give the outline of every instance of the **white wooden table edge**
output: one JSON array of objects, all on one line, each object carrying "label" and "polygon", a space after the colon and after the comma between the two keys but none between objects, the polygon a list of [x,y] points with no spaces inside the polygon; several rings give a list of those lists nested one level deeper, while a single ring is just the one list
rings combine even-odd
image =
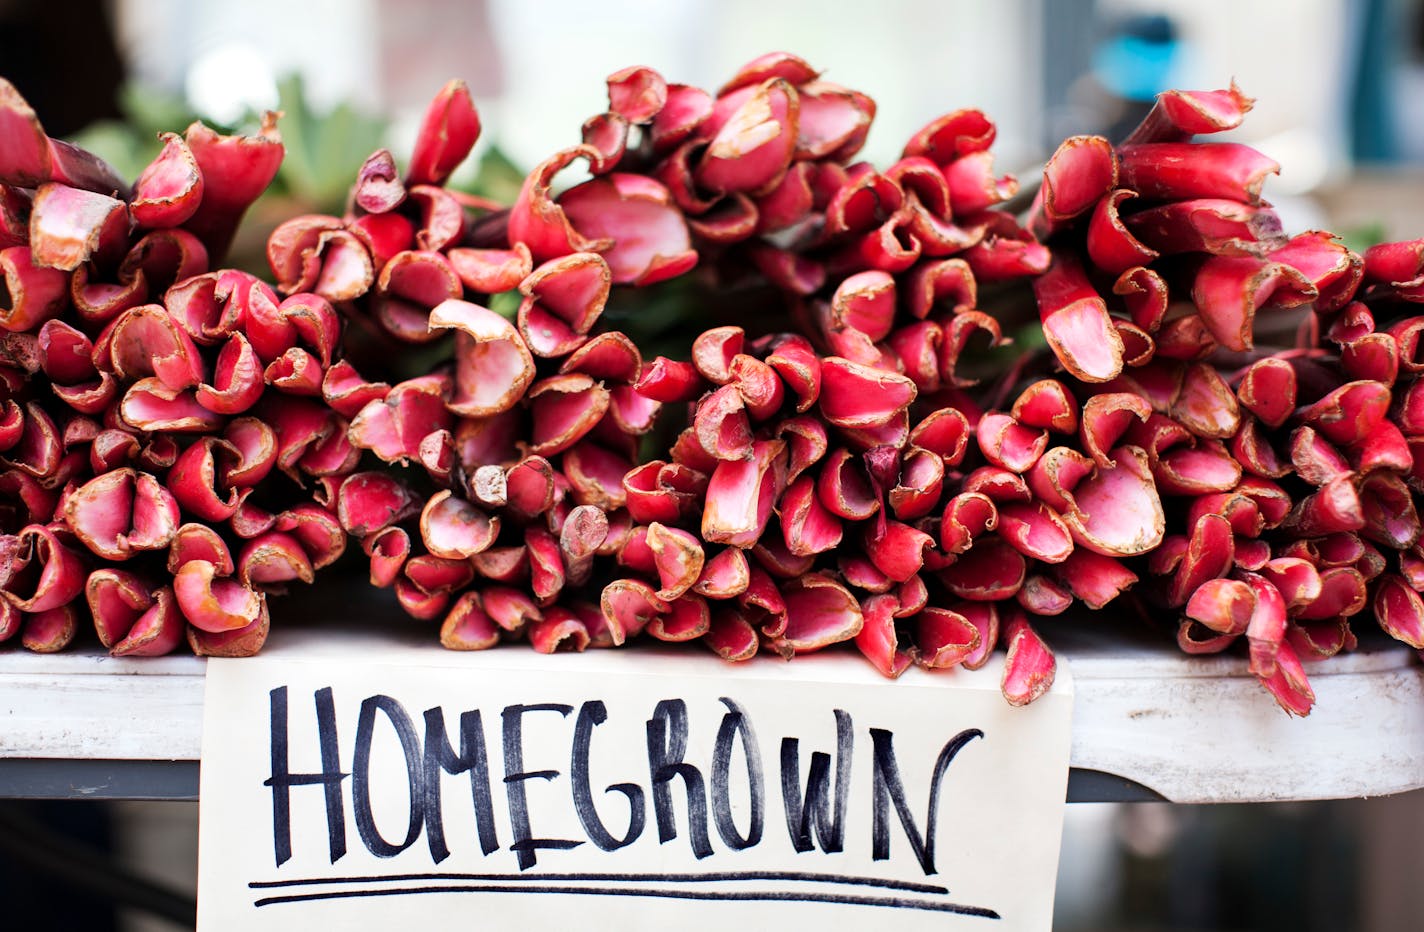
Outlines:
[{"label": "white wooden table edge", "polygon": [[[1408,648],[1382,643],[1308,667],[1318,701],[1310,717],[1293,720],[1278,708],[1237,656],[1187,658],[1153,644],[1140,645],[1090,636],[1068,635],[1057,646],[1060,659],[1072,667],[1075,694],[1071,765],[1130,779],[1176,802],[1241,802],[1385,795],[1424,787],[1424,669]],[[205,661],[192,657],[120,659],[89,651],[42,656],[9,649],[0,651],[0,758],[127,760],[197,760],[200,750]],[[420,643],[420,632],[407,632],[393,640],[388,633],[315,631],[274,633],[272,655],[336,657],[343,651],[393,650],[443,664],[455,659]],[[527,653],[513,647],[454,662],[526,664]],[[708,653],[709,675],[738,675]],[[833,674],[841,658],[805,657],[796,664],[826,663]],[[410,654],[415,644],[429,654]]]}]

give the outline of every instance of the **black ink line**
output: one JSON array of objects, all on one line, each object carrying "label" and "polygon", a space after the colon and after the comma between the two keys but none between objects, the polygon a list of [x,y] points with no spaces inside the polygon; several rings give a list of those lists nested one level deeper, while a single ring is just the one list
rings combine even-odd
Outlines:
[{"label": "black ink line", "polygon": [[254,907],[318,900],[438,893],[521,893],[640,897],[697,900],[801,902],[815,902],[841,905],[885,907],[950,913],[999,920],[1001,916],[989,908],[937,901],[916,900],[898,897],[876,897],[804,892],[764,891],[730,891],[722,892],[672,889],[587,887],[543,885],[489,885],[485,886],[459,886],[392,888],[310,893],[261,898],[254,902]]},{"label": "black ink line", "polygon": [[318,885],[439,880],[488,881],[530,881],[663,882],[680,883],[754,881],[779,881],[838,884],[889,889],[918,893],[947,895],[949,891],[945,886],[873,877],[810,872],[774,871],[740,871],[735,872],[663,873],[544,873],[520,875],[440,872],[338,877],[330,877],[248,882],[249,889],[263,889]]}]

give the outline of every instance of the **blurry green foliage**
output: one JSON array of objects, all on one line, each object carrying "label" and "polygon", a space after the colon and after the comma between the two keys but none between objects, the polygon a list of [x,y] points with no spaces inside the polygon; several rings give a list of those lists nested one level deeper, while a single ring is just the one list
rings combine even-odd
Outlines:
[{"label": "blurry green foliage", "polygon": [[1381,220],[1349,227],[1341,231],[1339,235],[1344,245],[1355,252],[1362,253],[1370,247],[1386,241],[1390,237],[1385,225]]},{"label": "blurry green foliage", "polygon": [[276,180],[280,191],[320,212],[339,215],[344,211],[346,196],[364,161],[385,143],[389,121],[362,113],[343,101],[328,113],[317,113],[309,106],[300,75],[292,74],[278,81],[279,109],[283,114],[278,126],[287,151]]},{"label": "blurry green foliage", "polygon": [[463,182],[458,173],[451,181],[450,187],[487,198],[503,204],[514,204],[525,178],[525,172],[518,167],[495,145],[491,145],[480,158],[476,172],[471,180]]},{"label": "blurry green foliage", "polygon": [[[119,107],[125,117],[121,120],[103,120],[90,125],[71,138],[72,142],[96,154],[111,164],[123,178],[133,181],[159,152],[162,145],[160,134],[167,132],[181,133],[199,117],[180,97],[133,82],[122,85],[118,94]],[[220,132],[230,132],[232,128],[208,122]]]},{"label": "blurry green foliage", "polygon": [[[302,210],[340,214],[344,209],[346,195],[364,160],[384,143],[389,121],[362,113],[344,102],[325,114],[311,108],[300,75],[293,74],[279,81],[279,130],[287,152],[269,194],[301,202]],[[134,179],[161,149],[160,135],[165,132],[181,133],[199,117],[181,97],[130,82],[119,93],[123,121],[103,121],[87,127],[74,137],[73,142],[101,156],[128,179]],[[209,126],[223,134],[255,130],[261,117],[254,112],[232,126],[204,119]]]},{"label": "blurry green foliage", "polygon": [[[272,228],[283,220],[306,213],[341,215],[346,211],[349,192],[365,160],[378,149],[389,145],[390,121],[342,103],[326,112],[313,109],[300,75],[292,74],[278,81],[278,127],[286,153],[272,185],[248,214],[228,262],[258,274],[266,272],[263,244]],[[161,150],[163,133],[181,133],[200,117],[181,96],[131,82],[120,89],[119,101],[123,119],[96,122],[71,138],[73,142],[107,160],[125,179],[134,180]],[[525,176],[497,147],[488,147],[475,167],[465,167],[451,180],[450,187],[503,204],[514,203]],[[221,134],[253,133],[260,124],[260,114],[252,111],[232,125],[202,120]]]},{"label": "blurry green foliage", "polygon": [[[278,82],[280,120],[277,124],[287,153],[268,195],[297,201],[301,211],[340,214],[345,210],[347,194],[367,156],[386,145],[390,120],[363,112],[345,102],[324,113],[311,107],[300,75],[292,74]],[[182,97],[130,82],[120,89],[119,98],[123,119],[94,122],[71,140],[105,159],[126,179],[135,179],[161,149],[161,133],[181,133],[199,117]],[[462,173],[453,180],[452,187],[503,203],[514,202],[525,176],[496,146],[488,148],[473,175]],[[261,116],[253,112],[233,126],[204,120],[208,125],[223,134],[255,131]]]},{"label": "blurry green foliage", "polygon": [[511,321],[515,320],[519,308],[522,302],[522,294],[516,289],[495,294],[489,295],[485,303],[487,308]]}]

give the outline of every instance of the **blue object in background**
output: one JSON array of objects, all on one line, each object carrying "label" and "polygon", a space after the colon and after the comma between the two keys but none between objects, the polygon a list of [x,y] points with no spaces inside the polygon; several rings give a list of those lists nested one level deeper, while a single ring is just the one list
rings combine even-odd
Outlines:
[{"label": "blue object in background", "polygon": [[1400,147],[1395,125],[1395,103],[1393,99],[1393,81],[1401,59],[1400,50],[1404,40],[1399,4],[1388,0],[1366,0],[1349,6],[1355,55],[1349,88],[1350,142],[1351,156],[1358,162],[1391,162],[1400,159]]},{"label": "blue object in background", "polygon": [[1130,101],[1151,102],[1159,92],[1169,87],[1180,47],[1176,29],[1169,18],[1160,14],[1125,19],[1113,25],[1107,38],[1095,49],[1092,60],[1092,70],[1099,83],[1113,95]]}]

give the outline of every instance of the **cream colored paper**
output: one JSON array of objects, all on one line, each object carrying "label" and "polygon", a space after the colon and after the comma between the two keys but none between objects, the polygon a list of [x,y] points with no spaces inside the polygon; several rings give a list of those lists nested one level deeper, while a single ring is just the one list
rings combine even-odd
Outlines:
[{"label": "cream colored paper", "polygon": [[[895,683],[883,679],[853,652],[731,666],[693,649],[645,649],[548,656],[513,647],[469,656],[355,640],[280,645],[254,659],[209,661],[203,744],[198,928],[204,931],[468,927],[693,930],[763,929],[809,923],[825,928],[1049,930],[1070,745],[1071,684],[1062,668],[1054,690],[1027,709],[1012,709],[999,697],[997,668],[932,674],[913,669]],[[335,727],[326,752],[344,776],[328,779],[340,818],[329,826],[327,783],[264,786],[283,770],[273,725],[286,722],[288,774],[322,774],[319,709]],[[489,779],[441,770],[441,750],[476,763],[475,710]],[[813,767],[822,773],[822,817],[802,816]],[[943,761],[936,811],[928,812],[936,761]],[[522,855],[512,848],[520,834],[546,840]],[[289,834],[277,830],[281,797],[289,799]],[[837,775],[846,781],[839,830],[836,825]],[[288,834],[291,854],[279,864],[281,835]],[[438,823],[444,840],[432,844],[430,826]],[[428,726],[439,720],[450,747]]]}]

